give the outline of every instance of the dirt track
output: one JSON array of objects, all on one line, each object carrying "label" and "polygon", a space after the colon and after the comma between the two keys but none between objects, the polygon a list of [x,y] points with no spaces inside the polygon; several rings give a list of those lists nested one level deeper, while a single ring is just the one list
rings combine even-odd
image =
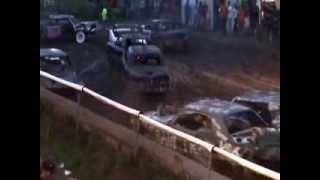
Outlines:
[{"label": "dirt track", "polygon": [[147,97],[133,92],[124,87],[124,83],[121,78],[122,74],[115,68],[109,65],[104,45],[105,38],[102,32],[83,45],[77,45],[74,43],[58,43],[47,45],[41,47],[54,47],[63,49],[69,54],[75,68],[88,87],[104,95],[129,106],[142,110],[153,110],[160,102],[172,102],[176,104],[180,104],[197,98],[206,97],[216,97],[229,99],[233,96],[238,95],[248,90],[254,89],[280,90],[280,50],[259,44],[255,40],[247,38],[223,38],[217,34],[201,33],[195,33],[190,46],[190,51],[183,53],[167,53],[164,55],[165,61],[169,69],[173,87],[171,91],[164,97]]}]

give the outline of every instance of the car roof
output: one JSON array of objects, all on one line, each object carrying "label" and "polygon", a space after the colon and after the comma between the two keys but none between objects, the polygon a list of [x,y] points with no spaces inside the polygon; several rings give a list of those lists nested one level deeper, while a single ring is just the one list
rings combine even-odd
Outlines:
[{"label": "car roof", "polygon": [[217,99],[205,98],[207,99],[203,99],[195,101],[185,105],[184,108],[184,109],[188,110],[192,110],[206,113],[214,117],[218,117],[223,118],[228,115],[232,113],[235,113],[243,111],[252,111],[250,108],[242,105],[223,100]]},{"label": "car roof", "polygon": [[281,106],[280,105],[280,93],[275,91],[264,91],[254,90],[256,91],[252,91],[240,96],[235,97],[234,100],[243,101],[253,102],[266,103],[270,103]]},{"label": "car roof", "polygon": [[66,56],[68,55],[63,51],[59,49],[53,48],[40,48],[40,57],[47,56],[57,56],[61,57]]},{"label": "car roof", "polygon": [[139,25],[137,24],[121,23],[117,23],[113,25],[113,28],[117,29],[120,28],[132,28],[139,27]]},{"label": "car roof", "polygon": [[57,14],[53,15],[49,15],[49,18],[52,19],[63,19],[70,18],[74,18],[74,16],[73,15],[65,14]]}]

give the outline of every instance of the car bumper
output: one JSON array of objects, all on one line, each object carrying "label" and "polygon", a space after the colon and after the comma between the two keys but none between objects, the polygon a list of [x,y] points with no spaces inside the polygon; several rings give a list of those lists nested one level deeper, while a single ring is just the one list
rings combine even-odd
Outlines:
[{"label": "car bumper", "polygon": [[142,82],[140,83],[139,84],[139,90],[144,93],[166,93],[169,89],[169,85],[165,84],[167,85],[156,85],[148,83]]}]

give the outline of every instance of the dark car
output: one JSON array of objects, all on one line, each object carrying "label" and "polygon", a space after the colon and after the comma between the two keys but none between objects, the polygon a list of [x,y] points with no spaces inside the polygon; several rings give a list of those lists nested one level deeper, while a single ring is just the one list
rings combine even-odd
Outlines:
[{"label": "dark car", "polygon": [[97,26],[96,22],[90,21],[81,21],[76,18],[72,15],[50,15],[48,20],[44,20],[40,21],[40,39],[50,39],[48,40],[57,39],[68,39],[70,38],[75,39],[78,44],[83,44],[86,40],[88,35],[91,34],[95,33]]},{"label": "dark car", "polygon": [[[40,48],[40,70],[41,70],[48,73],[68,81],[76,83],[81,84],[81,83],[78,78],[76,73],[72,67],[72,65],[68,56],[65,52],[59,49],[51,48]],[[62,85],[53,81],[43,78],[45,79],[42,79],[46,86],[51,89],[56,89],[67,88]]]},{"label": "dark car", "polygon": [[177,21],[165,19],[155,19],[150,21],[150,22],[143,25],[142,26],[143,32],[149,34],[150,38],[154,44],[158,45],[162,50],[168,50],[166,49],[177,50],[186,50],[188,45],[188,43],[190,36],[190,30],[181,23]]},{"label": "dark car", "polygon": [[139,36],[139,38],[146,39],[148,38],[148,36],[143,34],[141,30],[137,24],[115,24],[111,28],[107,30],[107,44],[106,42],[107,50],[108,54],[112,53],[118,55],[122,55],[122,53],[124,50],[124,43],[123,41],[125,37],[123,36],[127,36],[129,35],[134,36]]},{"label": "dark car", "polygon": [[270,124],[275,126],[280,127],[280,94],[279,92],[271,91],[252,91],[240,96],[233,98],[232,102],[244,105],[249,107],[256,111],[264,120]]},{"label": "dark car", "polygon": [[124,36],[124,51],[122,54],[121,62],[123,70],[128,78],[131,85],[130,88],[137,87],[139,91],[147,93],[166,93],[169,89],[169,76],[166,68],[163,61],[160,49],[153,45],[147,45],[146,40],[135,35],[130,34],[132,35]]},{"label": "dark car", "polygon": [[[146,112],[145,114],[153,119],[173,127],[194,136],[209,142],[224,149],[251,160],[263,159],[266,162],[279,162],[280,152],[280,132],[273,128],[269,128],[267,123],[253,110],[245,106],[227,101],[207,98],[187,104],[181,108],[171,108],[163,106],[157,111]],[[265,133],[259,133],[260,131]]]}]

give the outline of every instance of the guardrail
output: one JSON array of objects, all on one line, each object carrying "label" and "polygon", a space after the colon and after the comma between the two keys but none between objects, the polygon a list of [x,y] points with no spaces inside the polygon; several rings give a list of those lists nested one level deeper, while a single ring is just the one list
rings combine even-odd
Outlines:
[{"label": "guardrail", "polygon": [[126,106],[107,98],[89,89],[84,86],[73,83],[54,76],[48,73],[44,72],[40,70],[40,76],[56,82],[73,89],[79,92],[84,93],[92,97],[101,103],[106,104],[124,112],[133,116],[139,121],[153,126],[183,139],[200,146],[206,150],[210,153],[214,152],[226,158],[235,163],[256,173],[275,180],[280,180],[280,173],[271,170],[257,164],[251,162],[231,153],[202,140],[185,133],[163,124],[152,119],[144,115],[143,116],[143,112]]}]

